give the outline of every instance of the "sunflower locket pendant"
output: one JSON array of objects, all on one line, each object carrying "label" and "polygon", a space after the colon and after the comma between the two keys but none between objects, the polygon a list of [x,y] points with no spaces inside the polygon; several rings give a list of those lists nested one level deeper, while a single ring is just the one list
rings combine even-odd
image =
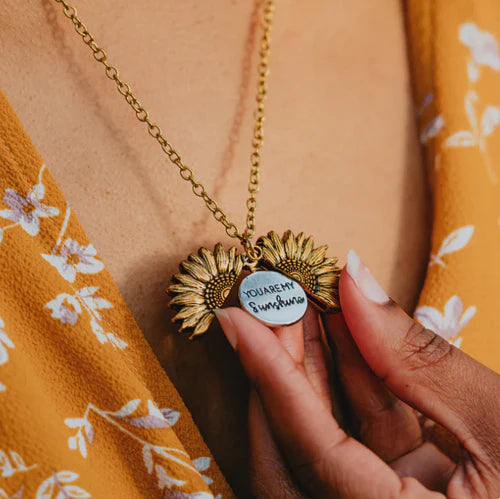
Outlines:
[{"label": "sunflower locket pendant", "polygon": [[275,231],[258,239],[256,243],[258,258],[250,260],[247,254],[240,255],[233,246],[228,252],[219,242],[212,251],[202,247],[180,264],[180,273],[175,275],[167,291],[173,296],[169,305],[178,312],[172,320],[181,323],[179,331],[189,330],[193,338],[206,332],[215,317],[215,310],[221,308],[244,269],[252,272],[242,280],[239,291],[239,298],[242,308],[264,324],[271,326],[287,326],[299,321],[305,314],[309,301],[322,312],[336,312],[340,310],[338,298],[338,281],[340,270],[336,265],[337,259],[326,257],[327,245],[315,248],[313,239],[301,233],[296,237],[288,230],[281,239]]}]

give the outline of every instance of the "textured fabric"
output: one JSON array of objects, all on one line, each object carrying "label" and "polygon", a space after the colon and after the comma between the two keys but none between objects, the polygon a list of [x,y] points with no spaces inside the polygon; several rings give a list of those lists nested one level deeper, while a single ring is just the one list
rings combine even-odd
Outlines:
[{"label": "textured fabric", "polygon": [[435,331],[472,356],[496,371],[500,371],[500,315],[498,310],[500,274],[500,58],[498,42],[500,38],[500,2],[494,0],[408,0],[406,7],[409,44],[420,130],[433,197],[433,218],[432,247],[426,280],[415,315],[425,326]]},{"label": "textured fabric", "polygon": [[208,498],[233,496],[182,401],[154,356],[112,279],[3,95],[0,94],[0,498],[124,498],[143,497]]},{"label": "textured fabric", "polygon": [[[0,498],[125,497],[232,497],[231,493],[181,400],[149,348],[117,288],[2,94],[0,98]],[[429,270],[416,315],[417,319],[487,365],[500,371],[500,316],[495,308],[500,280],[500,72],[500,57],[496,40],[500,35],[500,3],[496,0],[408,0],[406,7],[410,48],[421,133],[433,193],[434,223]]]}]

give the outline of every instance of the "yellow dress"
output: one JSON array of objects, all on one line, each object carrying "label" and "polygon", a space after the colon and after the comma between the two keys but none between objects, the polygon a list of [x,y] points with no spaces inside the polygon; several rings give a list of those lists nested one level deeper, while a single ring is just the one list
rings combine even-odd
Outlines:
[{"label": "yellow dress", "polygon": [[415,316],[426,326],[453,342],[458,347],[496,371],[500,371],[500,324],[498,287],[500,282],[500,97],[500,2],[493,0],[412,0],[407,5],[408,37],[413,74],[416,108],[420,125],[420,139],[423,145],[428,174],[433,196],[433,223],[431,252],[428,271]]},{"label": "yellow dress", "polygon": [[181,399],[155,357],[111,277],[4,96],[0,93],[0,470],[0,498],[96,497],[101,498],[165,497],[192,498],[233,497],[226,483]]},{"label": "yellow dress", "polygon": [[[167,497],[203,499],[233,496],[183,403],[149,347],[111,277],[50,174],[4,96],[0,92],[0,498],[96,497],[101,498]],[[433,193],[434,220],[429,270],[415,315],[420,321],[490,367],[500,372],[500,315],[497,310],[500,269],[500,63],[500,3],[496,0],[409,0],[406,5],[410,51],[420,132]]]}]

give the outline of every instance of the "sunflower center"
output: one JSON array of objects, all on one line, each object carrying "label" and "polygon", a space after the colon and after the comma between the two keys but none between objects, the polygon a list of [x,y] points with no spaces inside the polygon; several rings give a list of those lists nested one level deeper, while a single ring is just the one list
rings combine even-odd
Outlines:
[{"label": "sunflower center", "polygon": [[214,309],[222,307],[232,288],[233,287],[237,277],[233,272],[216,276],[207,284],[204,295],[208,309]]},{"label": "sunflower center", "polygon": [[316,278],[310,266],[306,263],[302,261],[293,259],[285,259],[280,262],[276,267],[288,276],[301,284],[311,291],[315,290],[316,284]]}]

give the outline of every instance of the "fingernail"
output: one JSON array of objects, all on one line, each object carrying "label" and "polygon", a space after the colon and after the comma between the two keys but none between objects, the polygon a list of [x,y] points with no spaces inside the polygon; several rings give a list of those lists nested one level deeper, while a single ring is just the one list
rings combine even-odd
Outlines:
[{"label": "fingernail", "polygon": [[233,348],[236,349],[237,342],[236,331],[233,323],[231,319],[229,314],[223,309],[217,309],[214,311],[216,316],[227,339]]},{"label": "fingernail", "polygon": [[360,259],[354,250],[351,249],[347,256],[347,263],[346,268],[347,272],[354,281],[358,287],[367,298],[372,301],[379,304],[389,302],[389,297],[388,296],[380,285],[376,280],[368,268]]}]

